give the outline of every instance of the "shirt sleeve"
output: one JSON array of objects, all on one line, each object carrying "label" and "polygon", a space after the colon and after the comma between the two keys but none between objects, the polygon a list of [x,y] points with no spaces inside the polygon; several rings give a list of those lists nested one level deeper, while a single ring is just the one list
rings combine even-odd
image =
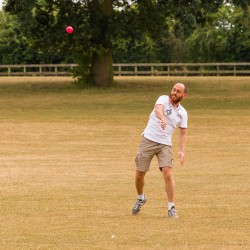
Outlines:
[{"label": "shirt sleeve", "polygon": [[187,112],[185,112],[182,114],[182,118],[179,126],[181,128],[187,128],[188,126],[188,117]]},{"label": "shirt sleeve", "polygon": [[159,97],[156,102],[155,105],[160,104],[164,106],[166,106],[167,102],[168,104],[169,98],[169,97],[165,95],[163,95]]}]

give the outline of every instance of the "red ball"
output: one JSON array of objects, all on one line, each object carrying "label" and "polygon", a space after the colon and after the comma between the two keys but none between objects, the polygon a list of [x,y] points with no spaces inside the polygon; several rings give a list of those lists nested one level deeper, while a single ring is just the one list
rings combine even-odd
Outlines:
[{"label": "red ball", "polygon": [[66,28],[66,32],[69,34],[73,33],[73,27],[71,26],[67,26]]}]

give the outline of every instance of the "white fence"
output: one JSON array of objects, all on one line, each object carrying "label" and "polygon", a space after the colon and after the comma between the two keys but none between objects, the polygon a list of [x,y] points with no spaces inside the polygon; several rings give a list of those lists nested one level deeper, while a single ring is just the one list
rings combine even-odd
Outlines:
[{"label": "white fence", "polygon": [[[242,62],[240,63],[133,63],[113,64],[114,74],[116,76],[250,76],[250,62]],[[78,64],[31,64],[27,65],[23,64],[21,65],[0,65],[0,76],[68,76],[72,75],[72,71]]]}]

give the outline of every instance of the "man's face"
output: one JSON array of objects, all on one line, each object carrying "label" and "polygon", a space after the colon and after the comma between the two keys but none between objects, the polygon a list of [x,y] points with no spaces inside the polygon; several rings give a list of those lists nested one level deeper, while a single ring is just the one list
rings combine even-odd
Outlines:
[{"label": "man's face", "polygon": [[175,104],[179,103],[186,95],[184,92],[184,85],[179,83],[177,83],[177,85],[176,83],[171,91],[170,96],[171,101]]}]

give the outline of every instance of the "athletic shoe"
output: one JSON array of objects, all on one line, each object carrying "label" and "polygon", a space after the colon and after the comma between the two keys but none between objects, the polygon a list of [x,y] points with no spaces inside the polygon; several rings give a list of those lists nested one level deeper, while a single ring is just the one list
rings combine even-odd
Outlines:
[{"label": "athletic shoe", "polygon": [[168,217],[171,218],[178,219],[179,215],[178,217],[177,211],[173,205],[172,207],[169,211],[168,209]]},{"label": "athletic shoe", "polygon": [[136,215],[139,214],[141,208],[146,202],[147,198],[148,197],[144,196],[144,199],[137,199],[137,200],[132,210],[132,215]]}]

